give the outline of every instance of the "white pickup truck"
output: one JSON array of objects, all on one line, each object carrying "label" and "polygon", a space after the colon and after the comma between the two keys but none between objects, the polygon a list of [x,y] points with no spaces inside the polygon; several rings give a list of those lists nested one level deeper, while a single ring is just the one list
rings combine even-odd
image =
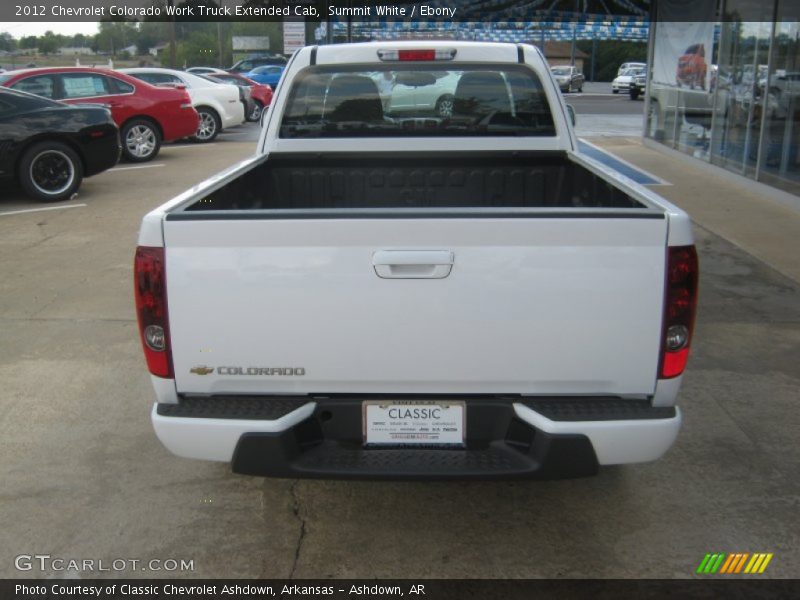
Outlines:
[{"label": "white pickup truck", "polygon": [[[574,477],[595,474],[599,466],[657,460],[674,442],[682,419],[675,404],[689,350],[695,313],[698,269],[689,216],[655,194],[578,152],[567,108],[539,50],[529,45],[448,42],[385,42],[304,48],[293,55],[263,123],[257,154],[198,185],[143,217],[135,261],[135,294],[143,349],[157,395],[151,418],[160,441],[178,456],[231,462],[234,472],[264,476],[340,478],[432,478]],[[397,85],[418,88],[426,101],[394,112],[390,94]],[[440,112],[428,87],[443,85],[452,96],[452,111]]]}]

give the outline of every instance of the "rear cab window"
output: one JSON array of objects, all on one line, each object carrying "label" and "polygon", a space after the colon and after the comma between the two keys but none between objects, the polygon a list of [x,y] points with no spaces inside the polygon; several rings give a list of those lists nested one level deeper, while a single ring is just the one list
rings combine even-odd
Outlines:
[{"label": "rear cab window", "polygon": [[549,104],[539,77],[524,65],[489,65],[483,64],[433,65],[372,64],[359,66],[316,66],[307,68],[295,77],[278,135],[287,139],[345,137],[464,136],[555,136],[556,132]]}]

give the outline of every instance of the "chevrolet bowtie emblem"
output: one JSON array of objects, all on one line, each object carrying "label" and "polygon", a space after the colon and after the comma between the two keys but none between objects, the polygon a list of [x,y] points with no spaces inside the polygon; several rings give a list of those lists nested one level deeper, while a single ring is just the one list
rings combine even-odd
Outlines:
[{"label": "chevrolet bowtie emblem", "polygon": [[190,369],[190,373],[201,375],[206,375],[212,373],[215,369],[204,366],[199,366]]}]

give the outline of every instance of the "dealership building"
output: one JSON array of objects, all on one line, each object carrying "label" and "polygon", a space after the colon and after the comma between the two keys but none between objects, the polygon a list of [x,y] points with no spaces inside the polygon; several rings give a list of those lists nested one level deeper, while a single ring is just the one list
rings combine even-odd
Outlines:
[{"label": "dealership building", "polygon": [[800,6],[798,0],[717,0],[689,3],[682,0],[658,0],[654,7],[655,16],[650,25],[648,53],[648,87],[644,136],[647,145],[676,152],[742,177],[794,195],[800,195]]}]

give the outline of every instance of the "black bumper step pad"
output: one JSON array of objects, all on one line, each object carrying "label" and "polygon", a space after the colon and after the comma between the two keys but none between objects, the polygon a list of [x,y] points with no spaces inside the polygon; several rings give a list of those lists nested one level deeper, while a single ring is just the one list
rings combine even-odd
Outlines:
[{"label": "black bumper step pad", "polygon": [[654,419],[667,419],[676,417],[676,411],[674,407],[653,407],[648,400],[632,400],[615,397],[571,397],[567,398],[521,398],[519,402],[552,421],[600,421]]},{"label": "black bumper step pad", "polygon": [[158,403],[157,414],[170,417],[206,418],[256,420],[276,420],[313,401],[308,396],[211,396],[207,397],[180,397],[177,404]]}]

